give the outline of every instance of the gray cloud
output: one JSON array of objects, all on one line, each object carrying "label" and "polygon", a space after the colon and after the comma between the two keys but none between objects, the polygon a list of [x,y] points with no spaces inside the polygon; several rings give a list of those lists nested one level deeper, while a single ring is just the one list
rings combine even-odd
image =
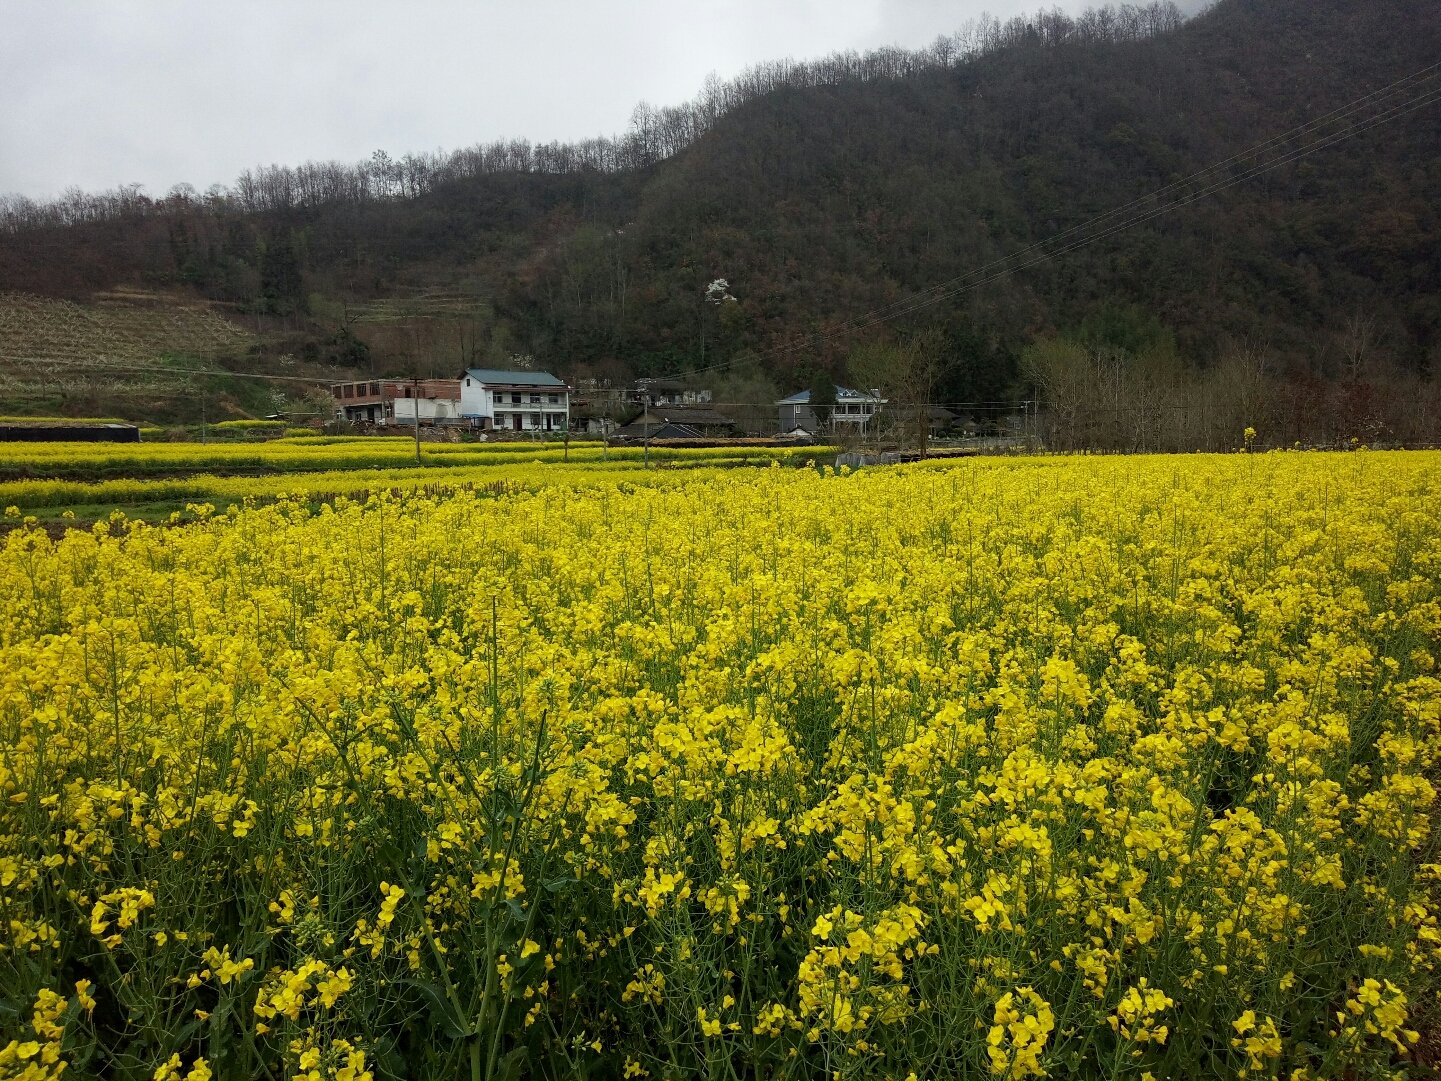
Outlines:
[{"label": "gray cloud", "polygon": [[[0,59],[0,189],[44,198],[72,185],[94,190],[137,181],[155,194],[182,180],[202,189],[257,164],[362,158],[381,147],[394,154],[457,147],[502,137],[568,141],[622,131],[636,103],[673,104],[691,98],[711,70],[725,78],[758,61],[893,44],[917,48],[985,11],[1004,18],[1038,7],[1032,0],[736,0],[727,5],[638,0],[606,5],[568,0],[413,0],[409,4],[361,0],[10,0]],[[1071,0],[1058,6],[1076,13],[1090,4]]]}]

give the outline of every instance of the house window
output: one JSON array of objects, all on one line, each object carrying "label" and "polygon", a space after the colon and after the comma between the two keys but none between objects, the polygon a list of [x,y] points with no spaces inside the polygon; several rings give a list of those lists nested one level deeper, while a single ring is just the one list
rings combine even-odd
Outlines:
[{"label": "house window", "polygon": [[510,397],[511,399],[511,404],[520,404],[521,400],[520,394],[516,393],[512,393]]},{"label": "house window", "polygon": [[559,396],[554,394],[548,396],[548,400],[550,404],[559,404]]},{"label": "house window", "polygon": [[378,395],[380,392],[380,387],[378,382],[369,383],[369,393],[373,395]]},{"label": "house window", "polygon": [[469,387],[470,385],[471,387],[471,380],[470,378],[466,378],[465,382],[465,386]]},{"label": "house window", "polygon": [[354,384],[346,384],[343,389],[343,396],[347,398],[354,397]]},{"label": "house window", "polygon": [[538,404],[541,399],[539,394],[532,394],[529,396],[531,404]]}]

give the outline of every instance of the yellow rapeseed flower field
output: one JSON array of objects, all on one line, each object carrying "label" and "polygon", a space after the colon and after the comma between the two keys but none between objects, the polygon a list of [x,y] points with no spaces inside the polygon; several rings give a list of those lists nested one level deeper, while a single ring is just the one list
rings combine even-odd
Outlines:
[{"label": "yellow rapeseed flower field", "polygon": [[1355,454],[981,460],[844,474],[818,469],[701,470],[656,484],[622,470],[581,480],[540,465],[530,483],[232,507],[172,528],[109,521],[56,538],[22,524],[4,537],[0,579],[0,1078],[250,1079],[517,1078],[1333,1078],[1410,1076],[1434,1019],[1440,934],[1430,833],[1441,710],[1441,454]]},{"label": "yellow rapeseed flower field", "polygon": [[[247,443],[144,442],[140,443],[10,442],[0,458],[0,484],[37,477],[80,481],[108,478],[173,477],[200,474],[262,473],[266,474],[368,469],[403,469],[416,464],[414,442],[403,436],[329,436],[313,435]],[[612,463],[649,461],[688,464],[805,460],[828,448],[748,446],[744,444],[697,449],[681,449],[669,446],[609,446],[596,441],[565,443],[547,442],[423,443],[420,462],[431,469],[527,463],[607,465]]]}]

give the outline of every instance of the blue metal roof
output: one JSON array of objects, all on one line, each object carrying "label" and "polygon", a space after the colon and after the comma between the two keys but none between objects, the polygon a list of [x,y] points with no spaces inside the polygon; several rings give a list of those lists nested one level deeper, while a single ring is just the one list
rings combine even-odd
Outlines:
[{"label": "blue metal roof", "polygon": [[551,373],[531,371],[510,371],[474,368],[466,370],[465,375],[485,384],[498,384],[510,386],[530,386],[563,388],[567,385]]}]

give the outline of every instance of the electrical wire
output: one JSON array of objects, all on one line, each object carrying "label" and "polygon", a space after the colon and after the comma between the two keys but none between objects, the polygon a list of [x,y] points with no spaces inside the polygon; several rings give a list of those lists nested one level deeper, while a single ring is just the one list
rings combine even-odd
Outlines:
[{"label": "electrical wire", "polygon": [[[1440,61],[1380,88],[1307,122],[1126,203],[908,297],[867,311],[824,333],[812,335],[793,344],[782,345],[672,375],[670,379],[725,370],[742,362],[786,356],[897,319],[1052,259],[1063,256],[1330,147],[1441,100],[1441,85],[1434,85],[1441,73]],[[1182,190],[1213,173],[1255,156],[1266,154],[1323,126],[1370,109],[1372,114],[1343,131],[1319,138],[1306,146],[1283,153],[1225,179],[1206,183],[1198,190],[1113,223],[1113,219]],[[224,376],[323,385],[323,379],[250,372],[136,365],[103,364],[103,371]],[[1412,96],[1398,104],[1383,101],[1403,86]],[[43,359],[0,354],[0,360],[45,363]],[[85,365],[73,363],[64,366],[72,370]],[[1057,247],[1051,245],[1084,234]],[[1102,224],[1105,228],[1088,233]]]},{"label": "electrical wire", "polygon": [[[1332,121],[1349,115],[1405,84],[1416,82],[1426,83],[1441,77],[1441,61],[1308,122],[1195,172],[1188,176],[1128,202],[983,266],[928,288],[925,293],[941,290],[1010,260],[1075,233],[1082,232],[1115,217],[1187,186],[1209,174],[1288,142]],[[893,307],[906,303],[901,300],[885,307]]]},{"label": "electrical wire", "polygon": [[[1430,85],[1441,72],[1438,62],[1300,126],[1137,199],[908,297],[857,316],[832,330],[787,344],[678,374],[672,378],[723,370],[745,360],[774,358],[810,348],[902,316],[992,282],[1004,276],[1076,250],[1140,224],[1373,129],[1441,99],[1441,87]],[[1055,249],[1046,250],[1057,241],[1092,228],[1233,163],[1295,138],[1331,121],[1352,114],[1407,83],[1416,83],[1407,90],[1427,89],[1398,104],[1387,103],[1360,123],[1287,153],[1162,206],[1157,207]],[[1039,256],[1016,265],[1007,265],[1037,251]]]},{"label": "electrical wire", "polygon": [[847,327],[851,333],[915,311],[1050,259],[1069,253],[1195,202],[1202,198],[1236,185],[1348,139],[1441,99],[1441,87],[1396,107],[1352,130],[1332,136],[1260,166],[1224,182],[1214,184],[1188,196],[1134,217],[1056,249],[1043,251],[1038,256],[1015,266],[1009,266],[980,280],[917,299],[896,311]]},{"label": "electrical wire", "polygon": [[[251,372],[235,371],[227,369],[205,369],[127,364],[113,364],[101,356],[84,360],[67,360],[58,363],[50,358],[38,358],[7,354],[0,354],[0,361],[11,361],[23,363],[56,363],[56,374],[74,370],[99,370],[109,372],[121,372],[204,375],[305,383],[312,386],[324,385],[324,379]],[[359,382],[368,380],[353,380]]]}]

